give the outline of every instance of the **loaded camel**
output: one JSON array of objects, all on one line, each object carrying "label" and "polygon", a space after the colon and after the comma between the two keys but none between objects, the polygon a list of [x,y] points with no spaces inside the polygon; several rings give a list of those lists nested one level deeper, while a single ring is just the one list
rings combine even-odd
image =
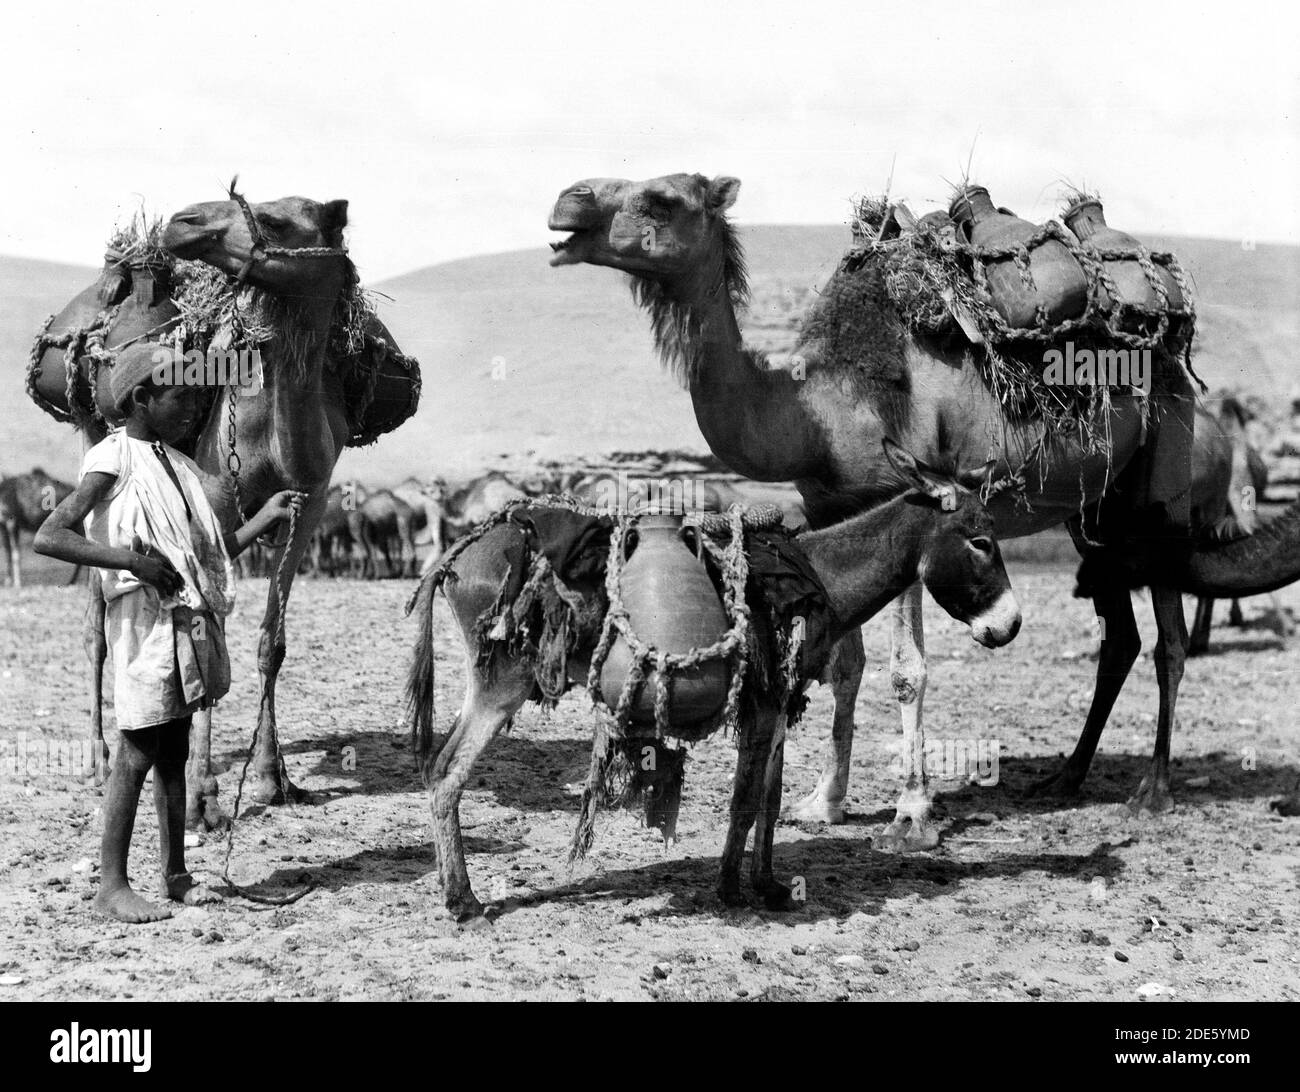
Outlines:
[{"label": "loaded camel", "polygon": [[[1041,459],[1018,466],[1040,441],[1034,423],[1010,419],[979,375],[975,347],[963,340],[929,338],[880,321],[845,337],[832,312],[780,369],[743,345],[735,308],[747,299],[746,267],[738,237],[726,215],[740,191],[737,178],[674,174],[640,182],[608,178],[583,180],[562,191],[549,217],[550,229],[570,233],[553,247],[552,266],[587,263],[629,273],[634,300],[647,312],[659,354],[689,390],[700,431],[721,462],[750,479],[796,482],[811,526],[819,529],[892,500],[898,487],[881,452],[881,439],[891,437],[927,461],[947,448],[965,462],[995,454],[1003,468],[1023,474],[1025,503],[1008,493],[990,502],[999,538],[1014,538],[1070,522],[1079,540],[1095,529],[1097,504],[1141,448],[1143,411],[1136,397],[1115,397],[1105,419],[1092,422],[1109,436],[1109,453],[1088,450],[1070,435],[1046,436]],[[1300,577],[1300,510],[1298,506],[1250,539],[1185,549],[1157,567],[1168,583],[1152,585],[1152,600],[1159,631],[1155,655],[1160,694],[1157,734],[1150,768],[1129,804],[1137,811],[1169,808],[1169,746],[1187,642],[1180,591],[1230,596],[1267,591]],[[876,845],[919,850],[938,843],[923,755],[921,712],[926,680],[920,584],[905,589],[894,604],[891,679],[903,720],[905,782],[895,816]],[[1094,606],[1106,627],[1092,704],[1076,752],[1044,789],[1078,791],[1106,720],[1140,648],[1128,589],[1144,579],[1128,570],[1140,559],[1103,550],[1095,560]],[[831,672],[836,702],[829,754],[815,790],[788,810],[794,818],[843,822],[853,733],[853,710],[865,662],[860,633],[849,631],[837,650]],[[1185,428],[1192,389],[1172,361],[1156,361],[1172,379],[1164,396],[1169,428]],[[1124,538],[1128,513],[1115,504],[1106,511],[1109,539]],[[1092,518],[1086,528],[1077,513],[1087,509]]]},{"label": "loaded camel", "polygon": [[[797,540],[829,595],[831,639],[855,630],[904,589],[922,581],[944,610],[970,626],[973,638],[989,648],[1012,641],[1020,626],[1019,608],[1005,572],[988,511],[978,495],[995,469],[992,462],[963,473],[932,468],[885,440],[891,498],[877,507]],[[416,599],[420,628],[406,691],[414,748],[430,798],[436,852],[446,905],[457,921],[466,922],[484,913],[467,874],[458,808],[463,789],[480,754],[538,688],[538,647],[532,643],[483,667],[481,641],[488,632],[482,621],[501,608],[508,576],[527,571],[525,537],[518,524],[498,523],[451,560],[444,590],[461,633],[467,664],[467,687],[461,708],[444,738],[434,739],[434,591],[441,580],[425,578]],[[741,905],[740,868],[749,829],[757,824],[751,863],[751,884],[770,909],[787,909],[792,891],[774,878],[772,867],[773,834],[781,803],[785,712],[763,694],[741,702],[737,761],[728,832],[720,864],[719,896],[726,905]],[[557,591],[566,602],[582,601],[574,617],[589,617],[601,609],[604,590],[569,586],[552,571]],[[568,653],[567,683],[585,683],[596,639],[590,632]]]}]

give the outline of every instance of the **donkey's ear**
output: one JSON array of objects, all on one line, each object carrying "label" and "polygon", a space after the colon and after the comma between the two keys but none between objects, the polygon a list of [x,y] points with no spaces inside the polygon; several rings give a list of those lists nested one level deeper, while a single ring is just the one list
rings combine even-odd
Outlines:
[{"label": "donkey's ear", "polygon": [[741,184],[739,179],[728,176],[719,176],[711,181],[708,186],[707,201],[710,212],[723,212],[730,208],[736,201]]},{"label": "donkey's ear", "polygon": [[322,206],[320,227],[323,235],[332,240],[337,239],[347,225],[348,219],[348,201],[343,199],[326,202]]},{"label": "donkey's ear", "polygon": [[956,485],[949,477],[930,467],[886,436],[881,443],[889,462],[904,480],[923,495],[940,502],[947,511],[956,508]]},{"label": "donkey's ear", "polygon": [[957,479],[961,485],[974,492],[979,492],[992,480],[992,476],[996,469],[998,463],[998,459],[992,459],[981,466],[961,471]]}]

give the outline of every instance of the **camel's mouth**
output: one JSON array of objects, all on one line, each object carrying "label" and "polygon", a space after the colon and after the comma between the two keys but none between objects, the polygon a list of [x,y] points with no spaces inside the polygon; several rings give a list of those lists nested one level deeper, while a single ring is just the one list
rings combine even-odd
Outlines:
[{"label": "camel's mouth", "polygon": [[583,255],[594,236],[594,232],[590,229],[580,229],[571,233],[565,238],[550,244],[553,253],[549,263],[552,267],[579,263],[584,260]]},{"label": "camel's mouth", "polygon": [[193,257],[210,240],[218,233],[200,224],[173,219],[166,226],[162,240],[163,247],[178,258],[185,259]]}]

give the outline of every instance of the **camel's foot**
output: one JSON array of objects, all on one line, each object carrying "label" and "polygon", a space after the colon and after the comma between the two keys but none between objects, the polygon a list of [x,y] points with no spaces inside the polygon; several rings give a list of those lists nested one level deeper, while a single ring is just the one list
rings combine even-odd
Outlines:
[{"label": "camel's foot", "polygon": [[453,896],[447,896],[446,903],[448,910],[457,924],[464,926],[471,924],[491,924],[485,916],[485,910],[483,905],[471,891],[467,889],[463,895]]},{"label": "camel's foot", "polygon": [[873,847],[882,851],[904,853],[926,851],[936,848],[940,841],[940,833],[938,827],[928,815],[900,815],[891,822],[873,842]]},{"label": "camel's foot", "polygon": [[186,824],[187,829],[200,832],[224,830],[229,824],[229,817],[221,810],[218,800],[218,789],[215,777],[205,778],[197,789],[187,789]]},{"label": "camel's foot", "polygon": [[220,896],[194,880],[188,872],[179,875],[163,878],[160,885],[160,897],[188,905],[206,905],[221,901]]},{"label": "camel's foot", "polygon": [[310,794],[295,785],[285,776],[279,776],[275,770],[256,772],[249,791],[249,796],[254,803],[270,806],[277,806],[285,804],[302,804],[310,801]]},{"label": "camel's foot", "polygon": [[1174,803],[1167,781],[1154,779],[1149,775],[1141,781],[1137,791],[1126,804],[1133,815],[1148,814],[1152,815],[1165,813],[1173,809]]},{"label": "camel's foot", "polygon": [[1270,809],[1282,816],[1293,817],[1300,816],[1300,788],[1286,796],[1270,802]]},{"label": "camel's foot", "polygon": [[1067,763],[1054,773],[1045,778],[1031,784],[1024,792],[1025,797],[1066,797],[1075,796],[1080,793],[1084,775],[1074,772]]},{"label": "camel's foot", "polygon": [[171,916],[170,910],[150,902],[135,892],[127,884],[115,887],[102,888],[93,901],[93,907],[101,913],[120,921],[131,923],[144,923],[164,920]]},{"label": "camel's foot", "polygon": [[817,822],[833,825],[844,824],[847,820],[847,814],[842,800],[829,800],[816,789],[805,797],[787,804],[781,811],[782,821],[807,822]]},{"label": "camel's foot", "polygon": [[772,878],[762,882],[754,882],[755,889],[762,899],[765,907],[768,911],[783,912],[791,911],[796,908],[792,888]]}]

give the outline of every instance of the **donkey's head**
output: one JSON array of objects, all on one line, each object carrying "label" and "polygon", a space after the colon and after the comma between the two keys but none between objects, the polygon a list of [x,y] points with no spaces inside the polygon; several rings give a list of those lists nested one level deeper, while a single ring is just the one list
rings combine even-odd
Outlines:
[{"label": "donkey's head", "polygon": [[1007,577],[993,529],[993,521],[979,495],[995,469],[996,459],[969,470],[946,473],[924,463],[887,438],[883,444],[887,458],[909,489],[902,499],[922,518],[909,521],[915,528],[920,554],[916,572],[936,601],[953,617],[968,624],[975,641],[992,649],[1007,644],[1017,635],[1021,622],[1020,606]]}]

